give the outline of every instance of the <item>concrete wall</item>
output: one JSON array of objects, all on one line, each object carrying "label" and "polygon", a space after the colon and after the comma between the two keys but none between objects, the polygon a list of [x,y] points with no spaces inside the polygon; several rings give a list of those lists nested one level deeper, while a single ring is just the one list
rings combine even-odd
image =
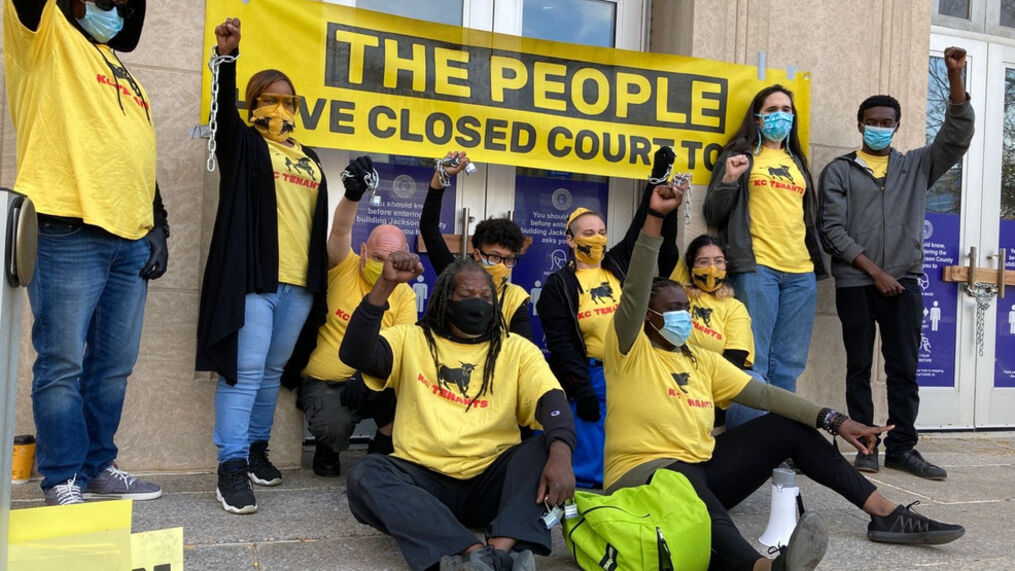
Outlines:
[{"label": "concrete wall", "polygon": [[[140,358],[129,383],[119,438],[121,468],[140,471],[205,470],[215,466],[215,448],[211,440],[214,384],[210,375],[193,371],[200,280],[215,211],[218,178],[205,172],[205,141],[189,137],[189,128],[198,123],[202,71],[212,39],[203,37],[204,1],[178,0],[171,2],[149,2],[145,32],[137,50],[123,58],[150,94],[158,140],[158,175],[172,225],[169,272],[150,286]],[[859,141],[853,118],[855,106],[869,94],[887,92],[899,97],[908,118],[897,141],[904,148],[921,144],[931,4],[894,0],[869,1],[860,12],[851,3],[777,0],[656,0],[652,17],[651,50],[750,64],[755,63],[758,50],[767,52],[770,67],[793,65],[812,74],[811,162],[816,174],[833,156],[854,149]],[[800,393],[819,401],[844,406],[844,362],[831,280],[822,282],[809,366],[800,383]],[[272,459],[281,466],[298,465],[302,431],[291,393],[282,391],[272,441]],[[31,367],[34,357],[30,343],[31,315],[23,315],[16,426],[18,433],[34,433],[30,399]],[[4,99],[0,104],[0,184],[11,186],[15,177],[15,135]],[[687,232],[693,236],[705,227],[699,216]],[[876,401],[883,402],[884,388],[878,385]]]}]

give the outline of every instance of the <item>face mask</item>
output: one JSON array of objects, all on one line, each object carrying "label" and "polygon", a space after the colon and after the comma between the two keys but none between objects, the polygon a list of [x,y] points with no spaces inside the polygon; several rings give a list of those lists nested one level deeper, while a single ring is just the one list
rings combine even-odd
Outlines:
[{"label": "face mask", "polygon": [[372,287],[378,281],[383,269],[383,262],[372,259],[367,259],[362,270],[362,278]]},{"label": "face mask", "polygon": [[596,265],[600,263],[605,254],[607,240],[606,236],[599,234],[588,237],[578,237],[573,239],[575,246],[574,252],[577,260],[585,264]]},{"label": "face mask", "polygon": [[689,337],[692,331],[692,322],[690,313],[686,310],[674,311],[670,311],[663,313],[657,312],[649,308],[651,312],[662,316],[664,321],[664,327],[660,329],[650,322],[650,325],[668,342],[677,347],[683,346]]},{"label": "face mask", "polygon": [[864,144],[873,150],[878,151],[885,149],[891,144],[895,130],[894,128],[886,127],[865,126],[863,136]]},{"label": "face mask", "polygon": [[511,274],[511,268],[508,268],[504,263],[490,264],[484,259],[481,258],[482,262],[481,264],[484,270],[491,276],[496,288],[500,289],[509,279]]},{"label": "face mask", "polygon": [[115,7],[108,11],[101,10],[92,2],[85,2],[85,16],[77,21],[85,31],[100,43],[105,44],[118,34],[122,29],[124,24],[124,20],[119,14]]},{"label": "face mask", "polygon": [[706,268],[696,268],[692,270],[692,284],[703,291],[711,293],[715,291],[725,282],[726,270],[719,270],[715,265],[711,265]]},{"label": "face mask", "polygon": [[452,324],[463,333],[470,336],[479,336],[487,330],[494,315],[494,308],[492,304],[480,298],[470,298],[465,300],[452,301],[449,305],[449,318]]},{"label": "face mask", "polygon": [[263,137],[276,142],[282,142],[288,139],[294,128],[294,113],[282,104],[261,106],[252,111],[252,124]]},{"label": "face mask", "polygon": [[763,121],[760,130],[764,138],[772,142],[779,143],[787,139],[792,129],[794,114],[788,112],[779,111],[765,114],[757,114],[755,115]]}]

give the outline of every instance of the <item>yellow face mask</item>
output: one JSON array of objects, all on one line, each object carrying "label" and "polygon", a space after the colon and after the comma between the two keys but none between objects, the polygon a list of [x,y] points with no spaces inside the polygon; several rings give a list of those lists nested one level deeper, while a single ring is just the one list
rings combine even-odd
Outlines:
[{"label": "yellow face mask", "polygon": [[381,275],[383,268],[383,262],[372,259],[367,259],[362,270],[362,277],[372,288]]},{"label": "yellow face mask", "polygon": [[496,288],[500,290],[509,279],[511,274],[511,268],[508,268],[504,263],[488,264],[484,261],[481,265],[486,272],[491,275],[493,281]]},{"label": "yellow face mask", "polygon": [[272,105],[262,105],[253,110],[251,123],[263,137],[276,142],[282,142],[288,139],[295,127],[294,118],[294,113],[282,103]]},{"label": "yellow face mask", "polygon": [[577,260],[583,263],[593,265],[599,264],[605,255],[607,241],[607,237],[601,234],[597,234],[589,237],[579,237],[573,238],[575,245],[574,252]]},{"label": "yellow face mask", "polygon": [[715,265],[711,265],[705,268],[694,268],[691,273],[692,277],[692,285],[703,291],[711,293],[716,291],[725,282],[726,274],[726,270],[719,270]]}]

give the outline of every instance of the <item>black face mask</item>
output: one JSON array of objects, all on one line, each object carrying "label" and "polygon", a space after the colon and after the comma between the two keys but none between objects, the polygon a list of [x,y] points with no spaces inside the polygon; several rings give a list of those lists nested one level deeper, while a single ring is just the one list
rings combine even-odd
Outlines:
[{"label": "black face mask", "polygon": [[478,336],[487,330],[494,315],[494,306],[481,298],[470,298],[464,300],[452,301],[449,305],[449,319],[454,326],[467,335]]}]

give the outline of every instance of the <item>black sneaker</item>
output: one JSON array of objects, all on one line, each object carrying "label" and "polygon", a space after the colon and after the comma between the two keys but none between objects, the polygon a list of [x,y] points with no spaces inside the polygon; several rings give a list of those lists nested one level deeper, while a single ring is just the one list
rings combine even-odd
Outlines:
[{"label": "black sneaker", "polygon": [[965,530],[962,526],[937,522],[919,514],[910,508],[920,502],[916,501],[906,506],[899,505],[889,516],[881,516],[871,515],[871,522],[868,527],[868,538],[873,541],[878,542],[904,544],[941,544],[948,543],[957,539],[964,535]]},{"label": "black sneaker", "polygon": [[263,486],[276,486],[282,484],[282,476],[280,472],[270,461],[267,454],[268,450],[266,441],[259,441],[250,444],[249,451],[247,472],[250,479],[253,483]]},{"label": "black sneaker", "polygon": [[918,451],[913,448],[897,456],[890,456],[886,454],[884,463],[886,468],[891,468],[907,472],[920,477],[933,480],[945,480],[947,477],[947,472],[942,468],[926,461]]},{"label": "black sneaker", "polygon": [[315,443],[315,451],[312,464],[312,468],[315,475],[323,477],[336,477],[340,475],[340,455],[329,447],[320,443]]},{"label": "black sneaker", "polygon": [[776,571],[813,571],[822,559],[827,549],[828,543],[827,530],[816,513],[812,512],[803,512],[790,537],[786,546],[780,546],[771,550],[779,550],[779,555],[771,562],[771,570]]},{"label": "black sneaker", "polygon": [[854,465],[855,469],[861,472],[874,473],[878,473],[880,469],[877,450],[876,449],[870,454],[865,454],[861,452],[858,452],[854,461]]},{"label": "black sneaker", "polygon": [[215,495],[225,511],[237,514],[251,514],[257,511],[256,500],[252,491],[247,472],[248,467],[246,459],[239,458],[220,463],[218,470],[218,482]]},{"label": "black sneaker", "polygon": [[384,433],[376,432],[368,445],[367,454],[379,454],[388,455],[394,452],[392,436],[383,434]]}]

